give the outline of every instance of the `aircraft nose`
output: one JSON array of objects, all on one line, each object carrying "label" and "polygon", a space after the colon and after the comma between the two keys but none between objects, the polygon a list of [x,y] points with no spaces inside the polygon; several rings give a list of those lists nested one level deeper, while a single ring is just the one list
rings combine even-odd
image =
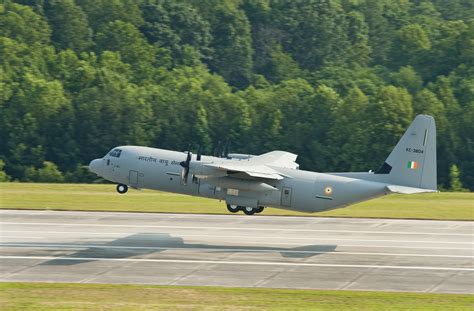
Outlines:
[{"label": "aircraft nose", "polygon": [[98,175],[101,175],[102,173],[102,167],[103,163],[102,159],[95,159],[91,161],[89,165],[89,170],[94,173]]}]

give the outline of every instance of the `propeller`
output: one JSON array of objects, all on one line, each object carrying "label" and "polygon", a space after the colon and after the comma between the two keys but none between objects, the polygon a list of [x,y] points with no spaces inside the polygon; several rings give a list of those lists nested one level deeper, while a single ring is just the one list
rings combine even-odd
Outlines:
[{"label": "propeller", "polygon": [[221,141],[218,141],[218,143],[215,149],[214,150],[213,156],[216,157],[221,157],[221,148],[222,144]]},{"label": "propeller", "polygon": [[224,149],[223,154],[223,156],[221,157],[225,158],[229,158],[229,154],[230,146],[231,143],[229,139],[227,139]]},{"label": "propeller", "polygon": [[196,159],[197,161],[201,161],[202,149],[202,145],[199,145],[197,153],[197,157]]},{"label": "propeller", "polygon": [[186,186],[188,177],[190,165],[192,154],[189,150],[185,161],[180,162],[180,164],[183,168],[181,172],[181,184]]}]

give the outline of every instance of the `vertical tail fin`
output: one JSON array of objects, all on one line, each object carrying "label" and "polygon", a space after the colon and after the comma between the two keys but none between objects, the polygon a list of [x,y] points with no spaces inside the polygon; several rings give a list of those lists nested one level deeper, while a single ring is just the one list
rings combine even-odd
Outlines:
[{"label": "vertical tail fin", "polygon": [[418,115],[411,124],[391,153],[381,168],[376,174],[386,174],[386,181],[395,185],[435,190],[437,189],[436,145],[436,127],[433,117],[426,115]]}]

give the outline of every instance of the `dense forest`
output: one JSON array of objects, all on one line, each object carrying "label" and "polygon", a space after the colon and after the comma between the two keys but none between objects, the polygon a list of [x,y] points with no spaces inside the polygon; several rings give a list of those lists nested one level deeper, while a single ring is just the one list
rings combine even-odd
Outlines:
[{"label": "dense forest", "polygon": [[27,181],[62,181],[79,182],[89,180],[83,168],[91,159],[102,156],[113,146],[131,144],[181,150],[202,144],[210,154],[218,141],[231,140],[233,152],[258,154],[278,149],[299,154],[300,168],[324,172],[375,170],[381,165],[416,114],[425,113],[435,116],[438,130],[438,183],[444,188],[474,190],[474,2],[469,0],[183,0],[4,0],[0,7],[0,179]]}]

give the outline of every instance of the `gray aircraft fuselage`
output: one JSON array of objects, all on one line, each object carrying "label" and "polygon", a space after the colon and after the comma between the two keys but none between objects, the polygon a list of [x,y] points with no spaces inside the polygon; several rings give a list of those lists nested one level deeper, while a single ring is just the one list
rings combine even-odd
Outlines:
[{"label": "gray aircraft fuselage", "polygon": [[115,148],[102,158],[93,160],[89,166],[90,170],[103,178],[118,184],[117,191],[123,194],[130,187],[138,189],[151,189],[216,199],[226,201],[229,211],[236,212],[230,208],[235,205],[246,213],[261,212],[265,206],[305,212],[315,212],[337,208],[391,193],[408,193],[437,192],[436,147],[436,129],[434,119],[426,115],[418,115],[414,120],[379,170],[375,172],[333,173],[321,173],[299,170],[295,161],[296,155],[287,152],[275,151],[258,156],[227,158],[207,156],[197,156],[190,153],[135,146],[123,146]]},{"label": "gray aircraft fuselage", "polygon": [[[315,212],[340,207],[389,193],[384,183],[294,169],[275,167],[271,167],[286,177],[281,180],[264,181],[278,190],[268,190],[252,191],[252,185],[245,187],[245,182],[251,183],[255,181],[240,176],[238,184],[232,189],[232,181],[223,184],[219,179],[229,179],[228,177],[210,178],[208,182],[206,178],[193,179],[185,185],[181,184],[180,179],[181,169],[180,163],[186,157],[186,153],[146,147],[130,146],[120,146],[113,150],[121,150],[120,157],[115,157],[108,154],[104,157],[91,164],[91,170],[106,179],[115,183],[127,185],[140,189],[150,189],[223,200],[230,204],[255,207],[259,206],[272,207],[307,212]],[[222,163],[236,161],[247,161],[220,158],[207,156],[202,156],[201,162]],[[191,163],[196,163],[194,154]]]}]

